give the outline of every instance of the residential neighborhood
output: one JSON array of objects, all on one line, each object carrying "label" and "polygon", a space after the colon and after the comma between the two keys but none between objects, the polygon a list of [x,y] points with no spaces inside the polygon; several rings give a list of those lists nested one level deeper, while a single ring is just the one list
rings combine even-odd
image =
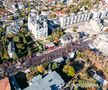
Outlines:
[{"label": "residential neighborhood", "polygon": [[108,31],[108,0],[0,0],[0,90],[108,90]]}]

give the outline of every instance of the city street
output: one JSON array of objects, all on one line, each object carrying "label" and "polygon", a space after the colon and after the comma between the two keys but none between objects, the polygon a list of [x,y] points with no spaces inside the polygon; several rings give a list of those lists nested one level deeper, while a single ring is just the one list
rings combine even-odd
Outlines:
[{"label": "city street", "polygon": [[8,76],[9,75],[13,74],[19,71],[25,71],[26,69],[31,67],[32,66],[36,66],[46,61],[51,61],[59,57],[61,57],[65,56],[70,52],[71,52],[72,49],[86,50],[90,47],[88,47],[88,42],[90,41],[84,41],[86,42],[82,42],[78,44],[74,44],[74,45],[71,43],[68,44],[64,47],[58,47],[55,49],[50,51],[46,51],[42,53],[44,54],[41,54],[38,56],[37,57],[35,53],[32,57],[28,57],[22,58],[20,59],[15,62],[15,61],[11,63],[12,62],[4,62],[0,68],[1,68],[1,72],[7,72]]}]

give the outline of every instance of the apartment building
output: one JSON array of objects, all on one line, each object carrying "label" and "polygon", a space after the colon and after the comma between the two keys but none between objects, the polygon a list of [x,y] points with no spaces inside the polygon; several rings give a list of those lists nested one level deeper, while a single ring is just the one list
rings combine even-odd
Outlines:
[{"label": "apartment building", "polygon": [[17,10],[20,9],[20,10],[24,8],[24,6],[22,2],[24,0],[4,0],[3,3],[3,4],[7,10],[8,10],[13,13]]},{"label": "apartment building", "polygon": [[91,20],[92,19],[99,19],[97,18],[101,19],[105,17],[108,17],[108,9],[107,8],[103,10],[94,10],[82,12],[80,12],[77,14],[73,14],[69,16],[64,16],[60,17],[60,18],[59,21],[60,19],[60,24],[61,28],[67,27],[67,26],[78,23]]},{"label": "apartment building", "polygon": [[98,35],[96,39],[90,44],[90,48],[93,48],[91,49],[95,48],[102,52],[104,54],[102,55],[108,56],[108,50],[107,52],[108,46],[108,32],[104,32],[104,33]]},{"label": "apartment building", "polygon": [[48,29],[47,20],[45,16],[41,15],[37,15],[34,13],[30,13],[28,17],[28,28],[31,32],[33,36],[33,37],[35,40],[39,39],[43,39],[48,36]]}]

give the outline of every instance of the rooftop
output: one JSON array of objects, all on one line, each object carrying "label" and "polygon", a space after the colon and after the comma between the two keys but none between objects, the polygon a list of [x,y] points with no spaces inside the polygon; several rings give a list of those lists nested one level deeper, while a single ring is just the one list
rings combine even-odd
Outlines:
[{"label": "rooftop", "polygon": [[8,28],[7,26],[6,35],[10,33],[17,34],[19,31],[20,27],[15,23],[14,22],[12,26],[11,24]]},{"label": "rooftop", "polygon": [[[39,90],[60,90],[60,88],[59,87],[64,85],[64,81],[63,80],[59,75],[57,72],[54,71],[50,73],[42,79],[41,80],[40,76],[38,76],[39,78],[37,82],[37,79],[35,83],[31,83],[33,84],[28,87],[23,90],[36,90],[36,88]],[[40,79],[40,80],[39,81],[39,79]]]},{"label": "rooftop", "polygon": [[9,84],[9,79],[7,78],[3,78],[5,79],[0,80],[0,90],[11,90],[10,83]]},{"label": "rooftop", "polygon": [[46,21],[46,17],[42,15],[37,15],[34,13],[30,13],[30,20],[31,22],[34,26],[38,24],[40,28],[44,27],[44,22]]}]

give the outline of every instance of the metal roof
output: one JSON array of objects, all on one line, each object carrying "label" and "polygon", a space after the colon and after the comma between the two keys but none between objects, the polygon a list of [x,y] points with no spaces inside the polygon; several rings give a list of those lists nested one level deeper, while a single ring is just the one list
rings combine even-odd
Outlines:
[{"label": "metal roof", "polygon": [[54,71],[50,73],[42,79],[40,80],[34,84],[24,89],[25,90],[37,90],[35,89],[42,90],[59,90],[59,86],[63,86],[65,82],[64,81],[57,72]]}]

